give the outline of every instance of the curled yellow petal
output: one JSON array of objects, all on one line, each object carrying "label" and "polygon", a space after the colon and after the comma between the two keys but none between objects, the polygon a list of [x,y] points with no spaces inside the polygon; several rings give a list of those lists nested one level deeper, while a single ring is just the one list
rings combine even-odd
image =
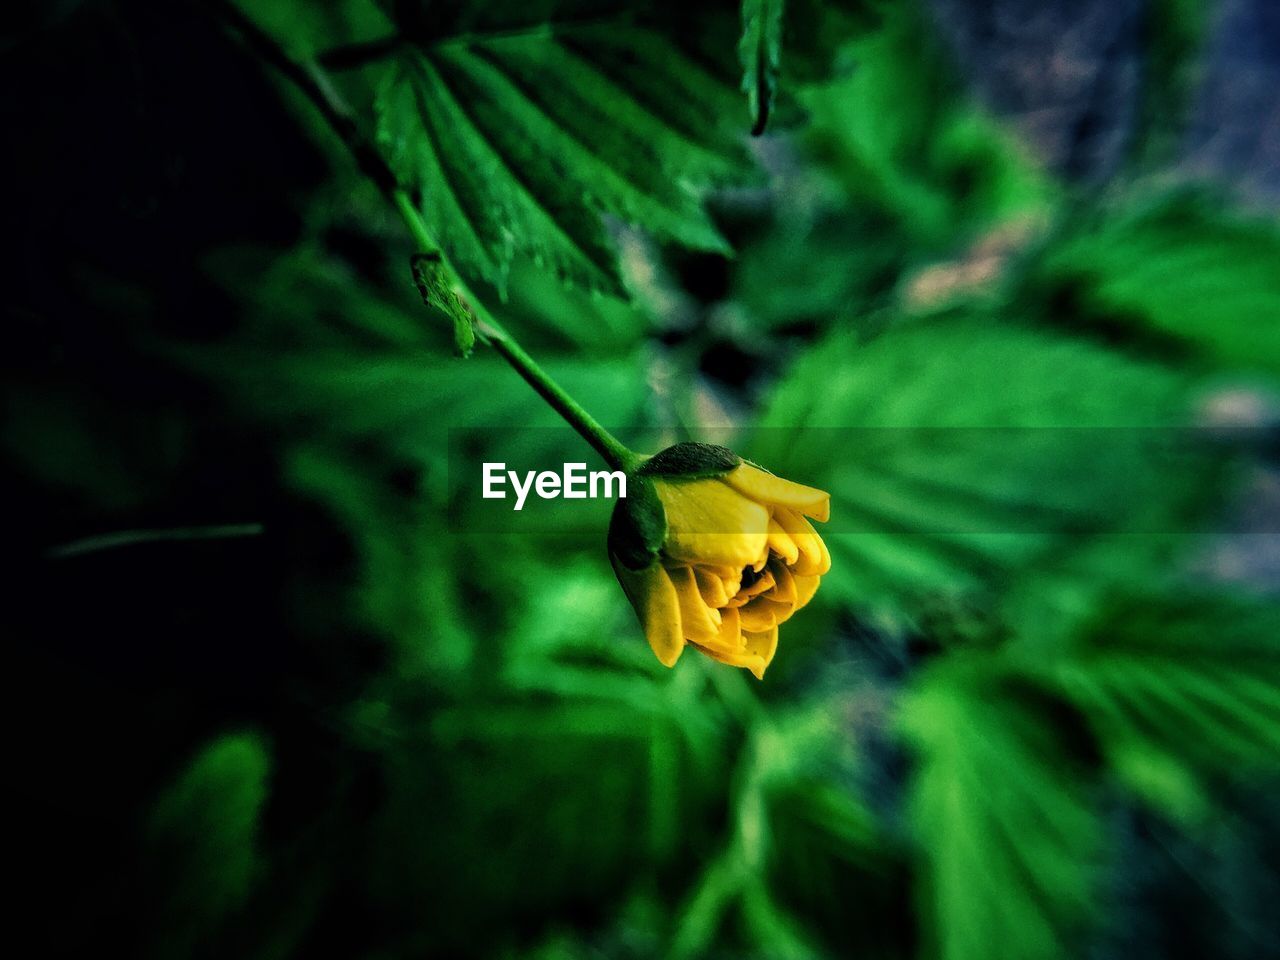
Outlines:
[{"label": "curled yellow petal", "polygon": [[713,574],[725,581],[732,580],[736,578],[740,578],[741,572],[740,568],[731,566],[707,564],[703,563],[698,566],[709,573]]},{"label": "curled yellow petal", "polygon": [[748,669],[758,678],[762,679],[764,671],[767,667],[767,661],[757,654],[741,649],[734,651],[727,651],[716,648],[693,644],[703,653],[718,661],[729,665]]},{"label": "curled yellow petal", "polygon": [[760,503],[786,507],[823,522],[829,518],[830,496],[826,492],[781,478],[748,464],[744,463],[723,477],[724,482],[738,492]]},{"label": "curled yellow petal", "polygon": [[774,575],[771,570],[766,569],[761,572],[756,580],[748,586],[740,589],[738,593],[727,603],[729,607],[741,607],[752,599],[772,589],[775,585]]},{"label": "curled yellow petal", "polygon": [[786,622],[798,608],[796,604],[792,602],[780,602],[770,597],[765,599],[770,605],[770,609],[774,616],[776,625],[780,625]]},{"label": "curled yellow petal", "polygon": [[643,570],[631,571],[611,555],[610,559],[617,578],[638,617],[646,638],[658,659],[667,667],[672,667],[680,657],[685,644],[682,628],[679,599],[674,585],[662,564],[656,563]]},{"label": "curled yellow petal", "polygon": [[683,480],[662,478],[653,482],[665,509],[669,533],[663,550],[667,556],[680,563],[715,565],[740,569],[757,561],[767,544],[769,512],[766,507],[742,495],[718,479]]},{"label": "curled yellow petal", "polygon": [[739,612],[735,607],[723,611],[722,619],[718,636],[713,640],[703,644],[697,644],[705,651],[715,651],[726,656],[741,652],[742,648],[742,639]]},{"label": "curled yellow petal", "polygon": [[777,521],[771,517],[768,532],[768,544],[771,551],[785,560],[788,565],[795,564],[799,556],[799,549],[794,541]]},{"label": "curled yellow petal", "polygon": [[796,610],[807,605],[817,591],[821,578],[817,576],[807,576],[795,575],[794,580],[797,593],[795,604]]},{"label": "curled yellow petal", "polygon": [[771,596],[776,602],[795,604],[797,597],[794,573],[785,563],[775,561],[770,567],[775,579],[775,586]]},{"label": "curled yellow petal", "polygon": [[763,632],[774,628],[777,624],[776,614],[773,606],[766,598],[757,598],[738,610],[743,631]]},{"label": "curled yellow petal", "polygon": [[700,566],[693,569],[698,588],[704,602],[707,606],[717,609],[724,607],[730,598],[724,579],[710,569]]},{"label": "curled yellow petal", "polygon": [[776,652],[778,640],[778,629],[775,627],[770,630],[758,633],[744,631],[743,636],[745,649],[748,656],[754,656],[758,662],[758,666],[747,666],[758,679],[763,680],[764,673],[771,662]]},{"label": "curled yellow petal", "polygon": [[806,519],[798,513],[786,508],[775,509],[771,523],[776,522],[787,534],[792,543],[797,547],[797,558],[788,562],[795,567],[794,572],[801,575],[824,575],[830,570],[830,556],[821,538]]},{"label": "curled yellow petal", "polygon": [[703,602],[693,570],[688,566],[678,566],[668,570],[668,574],[677,594],[683,635],[685,640],[704,642],[718,636],[721,617],[718,611],[711,609]]}]

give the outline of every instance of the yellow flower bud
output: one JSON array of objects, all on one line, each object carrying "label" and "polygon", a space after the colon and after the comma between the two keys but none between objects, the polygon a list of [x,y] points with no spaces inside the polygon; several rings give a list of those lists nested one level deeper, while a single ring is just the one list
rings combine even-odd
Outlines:
[{"label": "yellow flower bud", "polygon": [[[776,651],[779,626],[810,601],[831,564],[830,553],[807,519],[828,520],[830,496],[823,491],[779,478],[719,448],[684,444],[696,459],[709,449],[724,460],[704,470],[694,464],[661,471],[647,478],[665,515],[665,538],[642,567],[629,566],[612,543],[610,553],[614,570],[659,661],[673,667],[687,644],[721,662],[748,669],[761,679]],[[661,523],[648,523],[645,529],[662,529]]]}]

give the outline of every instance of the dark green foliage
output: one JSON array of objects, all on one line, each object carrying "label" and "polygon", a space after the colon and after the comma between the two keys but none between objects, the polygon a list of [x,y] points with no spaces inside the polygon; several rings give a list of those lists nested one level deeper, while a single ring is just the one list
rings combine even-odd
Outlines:
[{"label": "dark green foliage", "polygon": [[259,824],[267,797],[267,783],[271,762],[266,746],[256,735],[241,734],[222,736],[202,750],[157,800],[150,814],[146,842],[154,893],[160,908],[155,918],[158,956],[184,957],[245,906],[260,872]]},{"label": "dark green foliage", "polygon": [[700,205],[705,187],[742,178],[746,168],[733,119],[741,109],[729,87],[679,42],[681,34],[699,35],[699,22],[679,24],[679,35],[613,4],[556,4],[542,16],[527,4],[489,3],[458,8],[455,19],[435,17],[433,8],[407,24],[411,41],[379,93],[379,138],[404,181],[419,190],[428,220],[460,268],[503,286],[513,254],[526,254],[576,285],[618,293],[622,290],[613,248],[599,217],[612,213],[691,247],[724,252],[726,245]]},{"label": "dark green foliage", "polygon": [[[425,307],[405,264],[420,251],[310,110],[195,6],[73,3],[21,30],[3,64],[17,270],[7,281],[3,448],[14,491],[8,535],[20,557],[5,612],[19,716],[17,793],[27,806],[17,873],[53,919],[29,911],[50,953],[190,957],[873,958],[1162,960],[1180,951],[1251,960],[1278,956],[1266,923],[1280,828],[1270,811],[1280,764],[1280,619],[1275,594],[1274,433],[1280,299],[1276,218],[1218,199],[1121,182],[1086,197],[1042,172],[1025,143],[960,84],[924,4],[526,2],[244,4],[294,54],[352,66],[335,80],[361,126],[374,133],[469,285],[469,303],[427,259]],[[831,568],[812,604],[787,622],[765,683],[688,652],[670,672],[655,661],[610,570],[605,547],[641,566],[665,536],[650,477],[723,475],[741,452],[782,476],[831,491]],[[463,364],[473,309],[493,314],[595,418],[650,458],[610,522],[611,504],[551,502],[500,518],[474,496],[481,461],[524,470],[592,459],[592,452],[482,343]],[[1190,79],[1198,13],[1159,3],[1155,76]],[[1140,106],[1155,149],[1133,152],[1151,166],[1175,147],[1186,90],[1148,90]],[[769,136],[744,147],[769,112]]]},{"label": "dark green foliage", "polygon": [[1169,815],[1194,821],[1208,815],[1204,776],[1245,778],[1270,767],[1280,752],[1280,615],[1273,605],[1239,598],[1187,593],[1171,598],[1149,591],[1139,591],[1105,600],[1091,622],[1083,624],[1049,669],[1054,682],[1085,716],[1118,775],[1143,798]]},{"label": "dark green foliage", "polygon": [[738,50],[744,72],[742,84],[752,118],[752,135],[764,133],[777,91],[778,75],[782,52],[782,27],[786,0],[742,0],[742,34]]},{"label": "dark green foliage", "polygon": [[1098,887],[1103,836],[1103,821],[1090,801],[1095,788],[1087,768],[1074,753],[1060,717],[1038,708],[1015,688],[1002,688],[996,663],[979,660],[954,663],[925,676],[903,707],[903,724],[919,759],[909,802],[921,870],[918,909],[930,922],[927,955],[956,960],[996,955],[1035,959],[1078,955],[1082,921],[1096,914],[1093,898]]},{"label": "dark green foliage", "polygon": [[825,172],[839,181],[864,217],[868,212],[889,218],[925,249],[962,245],[974,232],[1002,218],[1041,216],[1053,191],[1022,146],[975,104],[956,80],[919,5],[904,3],[885,6],[883,22],[852,40],[846,53],[858,68],[829,87],[806,90],[801,99],[813,122],[803,136],[810,150],[824,162]]},{"label": "dark green foliage", "polygon": [[1175,343],[1188,355],[1203,355],[1208,361],[1276,373],[1280,366],[1280,229],[1272,219],[1246,218],[1224,214],[1221,200],[1193,194],[1181,194],[1170,197],[1136,198],[1122,205],[1078,217],[1032,262],[1030,283],[1060,299],[1068,299],[1086,322],[1135,337]]},{"label": "dark green foliage", "polygon": [[827,538],[836,559],[826,596],[852,605],[910,604],[933,592],[956,592],[1003,583],[1052,560],[1065,547],[1079,547],[1083,533],[1160,531],[1180,522],[1196,479],[1194,451],[1182,450],[1185,473],[1173,479],[1165,468],[1186,438],[1176,428],[1189,420],[1188,378],[1171,369],[1118,354],[1075,338],[979,316],[960,315],[901,325],[866,343],[839,332],[813,348],[780,384],[751,454],[778,472],[832,492],[833,533]]}]

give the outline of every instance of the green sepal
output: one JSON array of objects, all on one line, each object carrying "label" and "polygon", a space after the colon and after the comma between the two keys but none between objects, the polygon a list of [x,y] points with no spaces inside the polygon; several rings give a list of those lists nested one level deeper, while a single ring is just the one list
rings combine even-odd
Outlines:
[{"label": "green sepal", "polygon": [[475,342],[475,317],[473,309],[455,288],[450,275],[439,252],[414,254],[410,262],[414,281],[425,305],[436,307],[452,320],[455,349],[458,356],[465,358],[471,355]]},{"label": "green sepal", "polygon": [[668,527],[665,510],[652,481],[642,476],[634,474],[628,477],[627,496],[618,499],[611,518],[608,535],[608,549],[627,569],[638,570],[650,566],[657,558],[666,539]]},{"label": "green sepal", "polygon": [[690,479],[717,477],[727,474],[742,464],[742,458],[728,448],[712,444],[691,441],[674,444],[650,458],[639,468],[639,475],[646,476],[676,477]]}]

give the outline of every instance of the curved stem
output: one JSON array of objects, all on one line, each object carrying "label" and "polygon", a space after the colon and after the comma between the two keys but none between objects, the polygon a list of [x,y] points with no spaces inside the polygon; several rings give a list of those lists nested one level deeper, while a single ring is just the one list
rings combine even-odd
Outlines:
[{"label": "curved stem", "polygon": [[516,341],[500,331],[481,324],[477,333],[485,332],[485,341],[509,363],[543,399],[547,401],[604,459],[612,467],[630,473],[639,466],[640,458],[617,440],[541,368],[520,346]]},{"label": "curved stem", "polygon": [[525,352],[516,340],[494,319],[448,263],[419,210],[379,150],[364,134],[323,67],[315,61],[294,59],[231,0],[205,0],[218,18],[240,35],[247,47],[295,85],[313,104],[356,161],[359,167],[379,188],[404,221],[420,253],[439,253],[453,287],[467,300],[476,316],[475,337],[493,349],[614,468],[631,472],[642,459],[609,433]]}]

